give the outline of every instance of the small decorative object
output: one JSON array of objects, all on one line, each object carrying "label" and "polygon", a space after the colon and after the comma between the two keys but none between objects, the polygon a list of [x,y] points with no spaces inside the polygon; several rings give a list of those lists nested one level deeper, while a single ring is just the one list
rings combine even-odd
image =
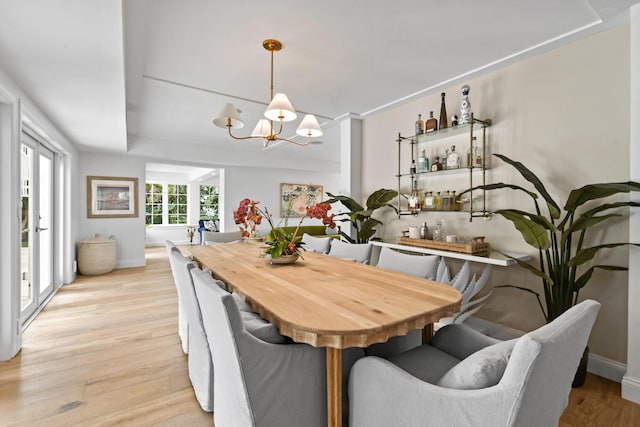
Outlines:
[{"label": "small decorative object", "polygon": [[410,174],[412,175],[416,174],[416,165],[415,160],[412,160],[412,162],[410,168]]},{"label": "small decorative object", "polygon": [[425,149],[423,149],[420,156],[418,160],[418,172],[427,172],[429,169],[429,160],[427,156],[426,155]]},{"label": "small decorative object", "polygon": [[447,169],[456,169],[461,167],[461,159],[459,153],[455,151],[455,145],[452,145],[451,150],[448,154],[447,157]]},{"label": "small decorative object", "polygon": [[426,221],[425,223],[424,221],[422,225],[420,228],[420,239],[427,239],[428,235],[428,229]]},{"label": "small decorative object", "polygon": [[461,115],[460,119],[459,124],[466,124],[470,122],[471,118],[471,105],[468,96],[470,89],[469,85],[464,85],[461,89],[462,94],[461,109]]},{"label": "small decorative object", "polygon": [[440,124],[439,129],[445,129],[448,127],[447,120],[447,116],[445,102],[445,92],[441,93],[441,99],[440,120]]},{"label": "small decorative object", "polygon": [[440,162],[440,157],[438,156],[436,156],[435,161],[432,165],[431,167],[431,171],[434,172],[443,170],[442,169],[442,165]]},{"label": "small decorative object", "polygon": [[430,111],[430,116],[425,125],[425,133],[435,132],[438,128],[437,125],[437,121],[438,120],[433,117],[433,111]]},{"label": "small decorative object", "polygon": [[451,127],[457,127],[458,125],[458,117],[457,115],[453,115],[451,119],[452,120]]},{"label": "small decorative object", "polygon": [[[239,224],[244,237],[247,234],[247,217],[253,217],[254,223],[258,217],[260,222],[262,217],[266,217],[271,229],[265,240],[266,248],[264,251],[266,259],[272,264],[294,263],[299,257],[302,258],[300,250],[301,246],[301,237],[298,233],[304,217],[301,218],[294,232],[289,234],[285,233],[282,228],[274,227],[272,215],[267,208],[263,210],[258,207],[259,202],[246,198],[241,201],[238,209],[234,211],[234,217],[236,224]],[[306,208],[306,217],[321,219],[324,225],[330,228],[335,228],[336,224],[333,220],[335,214],[327,215],[332,206],[327,202],[313,205]],[[274,261],[286,256],[294,256],[280,262]],[[289,207],[286,211],[291,213],[292,209]],[[288,220],[285,216],[285,227]]]},{"label": "small decorative object", "polygon": [[259,202],[246,198],[241,201],[238,209],[233,211],[234,219],[235,223],[238,224],[243,237],[250,238],[255,238],[256,227],[261,223],[262,218],[261,211],[257,206]]},{"label": "small decorative object", "polygon": [[193,243],[193,237],[195,233],[196,229],[196,227],[194,226],[189,226],[187,227],[187,231],[189,238],[189,242],[191,246]]},{"label": "small decorative object", "polygon": [[415,133],[416,135],[425,133],[424,132],[424,122],[421,118],[421,114],[418,114],[418,118],[415,123]]},{"label": "small decorative object", "polygon": [[138,217],[138,178],[103,177],[101,176],[87,176],[87,218],[94,218]]}]

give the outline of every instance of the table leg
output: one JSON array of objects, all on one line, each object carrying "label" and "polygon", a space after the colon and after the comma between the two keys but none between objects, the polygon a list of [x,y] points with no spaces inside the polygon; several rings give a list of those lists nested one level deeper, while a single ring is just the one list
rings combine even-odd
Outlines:
[{"label": "table leg", "polygon": [[327,401],[328,427],[342,427],[342,350],[337,348],[327,347],[326,352],[327,378]]},{"label": "table leg", "polygon": [[430,343],[433,335],[433,324],[428,324],[423,328],[422,335],[422,344],[426,344]]}]

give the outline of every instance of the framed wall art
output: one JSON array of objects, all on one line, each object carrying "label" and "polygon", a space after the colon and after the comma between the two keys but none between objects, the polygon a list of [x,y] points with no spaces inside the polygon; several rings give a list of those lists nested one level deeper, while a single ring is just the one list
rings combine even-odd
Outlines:
[{"label": "framed wall art", "polygon": [[95,176],[87,176],[87,218],[99,218],[138,217],[138,178],[109,177]]},{"label": "framed wall art", "polygon": [[319,185],[280,183],[280,214],[282,218],[293,217],[302,217],[306,215],[306,208],[322,201],[323,191],[323,186]]}]

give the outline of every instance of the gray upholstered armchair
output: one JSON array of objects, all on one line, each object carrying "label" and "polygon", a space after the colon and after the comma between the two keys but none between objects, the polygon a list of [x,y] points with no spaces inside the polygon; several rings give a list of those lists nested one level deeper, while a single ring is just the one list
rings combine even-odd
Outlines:
[{"label": "gray upholstered armchair", "polygon": [[[250,308],[234,294],[230,294],[217,286],[211,276],[197,269],[192,269],[192,275],[214,363],[217,368],[214,385],[215,400],[214,411],[214,422],[216,426],[229,427],[281,427],[286,426],[325,427],[327,422],[326,354],[325,349],[303,344],[286,343],[287,339],[278,334],[258,337],[254,325],[256,320],[264,326],[270,326],[277,332],[275,327],[261,319],[251,319]],[[363,353],[362,348],[345,349],[343,359],[343,383],[346,387],[351,366]],[[345,413],[348,408],[346,391],[343,391]]]},{"label": "gray upholstered armchair", "polygon": [[425,345],[386,360],[376,357],[366,357],[355,363],[351,373],[349,388],[351,427],[402,426],[480,426],[494,427],[513,426],[558,426],[559,419],[567,404],[572,381],[600,306],[596,301],[588,300],[573,307],[551,323],[514,340],[500,341],[481,336],[462,325],[452,325],[441,329],[434,337],[432,345]]}]

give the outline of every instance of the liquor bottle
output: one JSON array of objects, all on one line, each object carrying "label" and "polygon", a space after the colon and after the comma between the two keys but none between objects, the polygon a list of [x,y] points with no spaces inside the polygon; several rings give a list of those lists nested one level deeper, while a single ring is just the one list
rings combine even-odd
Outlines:
[{"label": "liquor bottle", "polygon": [[435,161],[432,165],[431,167],[431,171],[434,172],[443,170],[442,169],[442,165],[440,162],[440,157],[438,156],[436,156]]},{"label": "liquor bottle", "polygon": [[412,162],[410,168],[410,174],[414,175],[415,173],[416,175],[416,164],[414,159],[412,159]]},{"label": "liquor bottle", "polygon": [[425,150],[423,149],[419,158],[418,159],[418,172],[425,172],[429,171],[429,161],[427,157],[426,156]]},{"label": "liquor bottle", "polygon": [[460,155],[459,153],[455,151],[455,145],[452,145],[451,150],[447,156],[447,169],[456,169],[461,167],[461,160]]},{"label": "liquor bottle", "polygon": [[433,193],[430,190],[425,197],[424,200],[423,208],[429,210],[434,209],[435,206]]},{"label": "liquor bottle", "polygon": [[424,123],[422,119],[421,118],[421,114],[418,114],[418,118],[415,123],[415,133],[416,135],[425,133],[424,132]]},{"label": "liquor bottle", "polygon": [[441,160],[442,166],[442,170],[447,170],[448,168],[448,162],[447,164],[449,154],[449,150],[448,148],[445,152],[445,154],[442,158]]},{"label": "liquor bottle", "polygon": [[452,191],[451,208],[451,210],[458,211],[456,210],[460,210],[460,205],[458,201],[458,197],[456,195],[456,191]]},{"label": "liquor bottle", "polygon": [[428,232],[428,228],[426,222],[423,222],[422,226],[420,228],[420,238],[423,239],[427,239]]},{"label": "liquor bottle", "polygon": [[430,118],[426,121],[425,128],[425,133],[428,133],[433,132],[437,130],[437,121],[438,120],[433,117],[433,111],[430,111]]},{"label": "liquor bottle", "polygon": [[436,210],[441,210],[442,208],[442,202],[441,193],[439,192],[437,192],[434,201],[434,205]]},{"label": "liquor bottle", "polygon": [[447,120],[447,116],[445,102],[445,94],[444,92],[440,94],[442,99],[441,101],[440,118],[440,122],[439,129],[445,129],[448,127]]},{"label": "liquor bottle", "polygon": [[420,210],[419,200],[419,196],[417,186],[417,180],[413,180],[412,184],[412,188],[410,196],[408,200],[409,210],[414,211]]},{"label": "liquor bottle", "polygon": [[482,167],[483,162],[482,155],[482,150],[478,147],[476,143],[474,141],[473,152],[473,166],[476,167]]},{"label": "liquor bottle", "polygon": [[442,210],[451,210],[451,206],[450,201],[451,200],[450,191],[446,191],[442,198]]}]

